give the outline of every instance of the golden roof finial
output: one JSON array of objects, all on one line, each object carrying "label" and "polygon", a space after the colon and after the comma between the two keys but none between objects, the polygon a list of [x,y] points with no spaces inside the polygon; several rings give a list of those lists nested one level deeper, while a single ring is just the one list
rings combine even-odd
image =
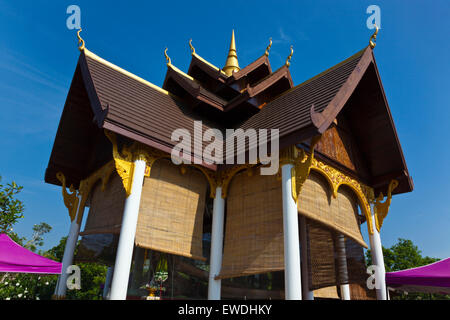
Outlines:
[{"label": "golden roof finial", "polygon": [[287,63],[285,63],[288,68],[290,65],[290,61],[292,57],[294,52],[293,47],[291,44],[290,48],[291,52],[289,56],[287,57],[286,62]]},{"label": "golden roof finial", "polygon": [[196,54],[195,53],[195,49],[192,44],[192,39],[189,40],[189,44],[191,51],[192,55]]},{"label": "golden roof finial", "polygon": [[265,54],[267,56],[269,56],[269,52],[272,45],[272,38],[269,39],[269,44],[266,49]]},{"label": "golden roof finial", "polygon": [[225,66],[224,66],[223,70],[227,76],[230,76],[235,72],[239,71],[240,69],[238,62],[236,48],[234,31],[233,29],[231,40],[230,47],[228,55]]},{"label": "golden roof finial", "polygon": [[369,41],[370,46],[373,50],[376,45],[376,39],[379,29],[379,28],[376,24],[375,22],[374,25],[376,29],[376,30],[372,36],[371,37]]},{"label": "golden roof finial", "polygon": [[167,61],[167,65],[171,65],[171,60],[167,53],[168,48],[166,46],[164,53],[165,57]]},{"label": "golden roof finial", "polygon": [[77,48],[81,51],[83,51],[85,48],[85,41],[81,38],[80,33],[82,30],[82,28],[81,28],[77,31],[78,43],[78,44],[82,44]]}]

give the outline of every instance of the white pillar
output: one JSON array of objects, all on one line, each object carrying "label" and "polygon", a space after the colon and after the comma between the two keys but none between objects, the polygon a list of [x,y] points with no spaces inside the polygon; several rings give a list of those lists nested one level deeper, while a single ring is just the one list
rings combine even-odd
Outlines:
[{"label": "white pillar", "polygon": [[111,288],[110,300],[125,300],[127,292],[133,251],[140,204],[141,195],[146,165],[146,161],[138,159],[134,163],[134,168],[131,194],[126,198],[120,234],[117,251]]},{"label": "white pillar", "polygon": [[[344,235],[338,233],[335,238],[338,266],[338,271],[341,277],[344,277],[340,281],[348,282],[348,278],[347,259],[346,254],[345,239]],[[350,300],[350,288],[348,283],[343,283],[345,284],[340,284],[341,298],[343,300]]]},{"label": "white pillar", "polygon": [[214,201],[212,223],[210,258],[210,267],[208,289],[208,300],[221,300],[221,280],[215,280],[215,278],[221,271],[223,248],[224,214],[225,201],[222,197],[222,187],[217,187]]},{"label": "white pillar", "polygon": [[373,205],[372,206],[371,215],[372,219],[373,235],[369,234],[370,243],[372,260],[372,264],[377,266],[375,277],[375,281],[377,288],[379,284],[379,289],[376,289],[377,300],[387,300],[386,288],[385,277],[385,268],[380,235],[376,228],[375,219],[375,209]]},{"label": "white pillar", "polygon": [[105,280],[103,292],[103,299],[107,299],[110,291],[110,288],[113,271],[113,267],[108,267]]},{"label": "white pillar", "polygon": [[[67,238],[63,257],[62,264],[62,272],[58,280],[57,285],[55,289],[55,299],[64,299],[67,291],[67,284],[66,284],[68,276],[67,269],[73,262],[74,251],[77,243],[80,229],[80,226],[84,212],[84,208],[85,207],[81,208],[81,198],[78,202],[77,213],[73,221],[71,222],[69,234]],[[80,220],[80,225],[76,222]],[[80,219],[78,219],[79,215]]]},{"label": "white pillar", "polygon": [[303,300],[314,300],[314,295],[313,291],[309,289],[309,282],[308,261],[307,238],[307,231],[306,218],[300,214],[300,237],[301,259],[301,274],[302,294]]},{"label": "white pillar", "polygon": [[290,164],[284,164],[281,169],[282,173],[282,189],[283,211],[284,250],[285,276],[285,300],[302,300],[300,253],[299,230],[297,205],[292,196],[291,171],[294,165]]}]

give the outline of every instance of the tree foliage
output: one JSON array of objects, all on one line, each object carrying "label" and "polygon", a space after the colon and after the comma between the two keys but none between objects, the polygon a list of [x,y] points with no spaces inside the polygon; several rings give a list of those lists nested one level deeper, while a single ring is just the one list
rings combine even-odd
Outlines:
[{"label": "tree foliage", "polygon": [[51,231],[52,227],[46,223],[44,222],[39,223],[41,224],[35,224],[33,227],[33,234],[31,238],[25,245],[27,248],[34,252],[36,251],[37,246],[41,246],[44,244],[42,236],[47,233]]},{"label": "tree foliage", "polygon": [[[68,290],[66,296],[67,299],[76,300],[98,300],[102,298],[103,286],[106,277],[107,267],[101,264],[95,263],[76,263],[80,267],[81,275],[81,290]],[[45,256],[55,260],[62,261],[64,253],[67,237],[62,237],[58,245],[48,250],[45,254]],[[78,250],[78,243],[73,256],[76,256]]]},{"label": "tree foliage", "polygon": [[22,202],[15,197],[21,191],[23,187],[17,185],[14,181],[5,185],[1,181],[1,175],[0,177],[0,233],[11,233],[13,225],[20,219],[24,217],[23,216],[24,206]]}]

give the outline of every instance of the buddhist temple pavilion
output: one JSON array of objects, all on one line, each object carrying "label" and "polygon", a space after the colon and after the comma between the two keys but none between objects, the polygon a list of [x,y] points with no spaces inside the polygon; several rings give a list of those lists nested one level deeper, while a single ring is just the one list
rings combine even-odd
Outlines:
[{"label": "buddhist temple pavilion", "polygon": [[[63,259],[63,269],[55,293],[55,299],[64,299],[66,292],[67,266],[84,261],[96,261],[108,266],[104,296],[110,299],[304,299],[386,299],[385,275],[380,235],[393,195],[412,191],[413,187],[374,56],[376,33],[371,37],[368,47],[350,54],[347,59],[300,84],[293,84],[289,67],[294,50],[286,47],[286,63],[273,71],[269,59],[272,42],[261,48],[261,55],[247,66],[240,66],[234,31],[228,53],[224,52],[224,65],[221,69],[201,57],[190,40],[191,61],[187,72],[180,70],[172,63],[169,50],[164,50],[168,70],[161,88],[88,51],[79,30],[80,53],[58,128],[45,177],[47,183],[61,186],[63,199],[72,220]],[[196,122],[202,132],[212,129],[226,137],[226,130],[278,130],[278,174],[261,175],[262,159],[237,164],[215,162],[203,157],[201,151],[211,143],[196,136]],[[183,153],[181,163],[175,164],[170,155],[178,143],[172,133],[182,128],[195,138],[187,144],[193,151]],[[368,289],[364,248],[370,248],[376,271],[376,289]],[[249,137],[232,155],[248,157],[253,146]],[[370,241],[366,244],[360,228],[367,228]],[[228,137],[214,142],[224,145]],[[80,237],[77,254],[73,251]],[[82,231],[83,215],[87,215]]]}]

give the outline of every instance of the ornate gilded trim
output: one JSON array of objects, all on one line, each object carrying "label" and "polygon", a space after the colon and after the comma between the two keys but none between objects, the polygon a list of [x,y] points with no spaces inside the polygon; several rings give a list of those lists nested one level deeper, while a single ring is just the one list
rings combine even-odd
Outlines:
[{"label": "ornate gilded trim", "polygon": [[[312,159],[312,161],[310,169],[315,171],[319,173],[326,178],[331,188],[333,197],[337,199],[338,190],[340,186],[345,185],[354,191],[360,203],[361,208],[366,218],[369,233],[373,235],[373,229],[371,211],[370,203],[374,200],[374,192],[372,188],[363,184],[357,180],[334,168],[316,159]],[[306,156],[304,154],[304,159]]]},{"label": "ornate gilded trim", "polygon": [[[104,191],[111,175],[115,168],[115,161],[110,161],[102,167],[96,171],[87,178],[81,181],[79,189],[80,205],[80,211],[84,207],[89,196],[94,186],[100,179],[102,184],[101,187],[101,191]],[[80,214],[77,219],[77,223],[81,223],[82,217]]]},{"label": "ornate gilded trim", "polygon": [[376,29],[375,31],[370,38],[369,43],[370,47],[373,49],[375,48],[376,44],[376,40],[379,29],[379,28],[374,22],[375,29]]},{"label": "ornate gilded trim", "polygon": [[298,202],[298,197],[301,191],[303,185],[309,175],[312,163],[314,159],[314,149],[316,145],[320,140],[322,136],[317,136],[312,139],[310,147],[310,153],[308,157],[303,149],[298,149],[299,151],[298,155],[295,160],[294,165],[291,171],[292,180],[292,195],[295,202]]},{"label": "ornate gilded trim", "polygon": [[292,58],[294,52],[293,47],[291,44],[290,49],[290,54],[287,58],[285,64],[288,68],[290,65],[290,61]]},{"label": "ornate gilded trim", "polygon": [[192,44],[192,39],[189,40],[190,51],[191,49],[191,54],[194,55],[195,53],[195,49],[193,45]]},{"label": "ornate gilded trim", "polygon": [[240,164],[242,165],[237,165],[225,170],[220,172],[218,176],[218,184],[223,187],[222,188],[222,197],[223,199],[227,198],[229,185],[232,179],[235,175],[241,171],[250,169],[255,166],[257,165],[255,164]]},{"label": "ornate gilded trim", "polygon": [[111,173],[115,170],[115,165],[114,161],[111,161],[105,165],[88,177],[80,182],[79,191],[75,190],[72,184],[69,189],[73,194],[69,194],[66,190],[66,179],[64,175],[60,172],[57,173],[57,178],[62,184],[62,189],[64,200],[65,205],[69,210],[69,214],[72,222],[77,216],[77,223],[80,224],[82,220],[82,215],[77,213],[81,212],[84,208],[87,200],[93,187],[98,180],[102,180],[102,185],[101,190],[104,191],[107,184],[109,180]]},{"label": "ornate gilded trim", "polygon": [[397,180],[391,180],[391,181],[388,187],[388,190],[386,199],[384,203],[380,202],[383,200],[384,196],[382,192],[381,191],[379,195],[376,199],[375,206],[374,204],[375,210],[375,221],[376,229],[377,229],[379,233],[383,223],[383,221],[386,217],[388,213],[391,202],[392,196],[392,192],[398,185],[399,184]]},{"label": "ornate gilded trim", "polygon": [[270,38],[269,41],[269,45],[268,45],[264,54],[265,54],[268,58],[269,54],[272,44],[272,38]]},{"label": "ornate gilded trim", "polygon": [[[216,190],[218,186],[222,187],[221,197],[225,200],[228,194],[228,189],[232,179],[236,174],[242,171],[246,170],[250,170],[258,164],[247,164],[237,165],[219,172],[215,172],[199,165],[191,165],[196,168],[202,172],[205,176],[210,186],[210,197],[214,199],[216,196]],[[250,175],[254,172],[249,172]]]},{"label": "ornate gilded trim", "polygon": [[66,178],[62,172],[57,172],[56,177],[62,184],[62,192],[64,203],[69,212],[69,214],[71,221],[74,221],[75,217],[76,217],[79,200],[77,192],[78,191],[74,189],[73,185],[70,185],[69,190],[71,193],[67,192],[66,185]]},{"label": "ornate gilded trim", "polygon": [[165,48],[164,52],[165,58],[167,62],[168,67],[170,64],[171,66],[171,60],[167,53],[168,49],[169,48]]},{"label": "ornate gilded trim", "polygon": [[81,53],[85,48],[85,41],[81,38],[80,33],[82,30],[82,28],[81,28],[77,31],[77,35],[79,47],[78,48]]},{"label": "ornate gilded trim", "polygon": [[216,195],[216,189],[218,185],[217,176],[216,172],[215,172],[204,167],[196,164],[191,165],[196,168],[203,173],[208,182],[210,186],[210,197],[214,199]]},{"label": "ornate gilded trim", "polygon": [[113,146],[113,156],[116,168],[117,171],[122,180],[123,185],[126,192],[127,198],[131,193],[134,169],[133,156],[132,152],[125,146],[122,149],[122,153],[118,152],[117,140],[116,135],[112,132],[105,130],[105,134],[111,142]]}]

